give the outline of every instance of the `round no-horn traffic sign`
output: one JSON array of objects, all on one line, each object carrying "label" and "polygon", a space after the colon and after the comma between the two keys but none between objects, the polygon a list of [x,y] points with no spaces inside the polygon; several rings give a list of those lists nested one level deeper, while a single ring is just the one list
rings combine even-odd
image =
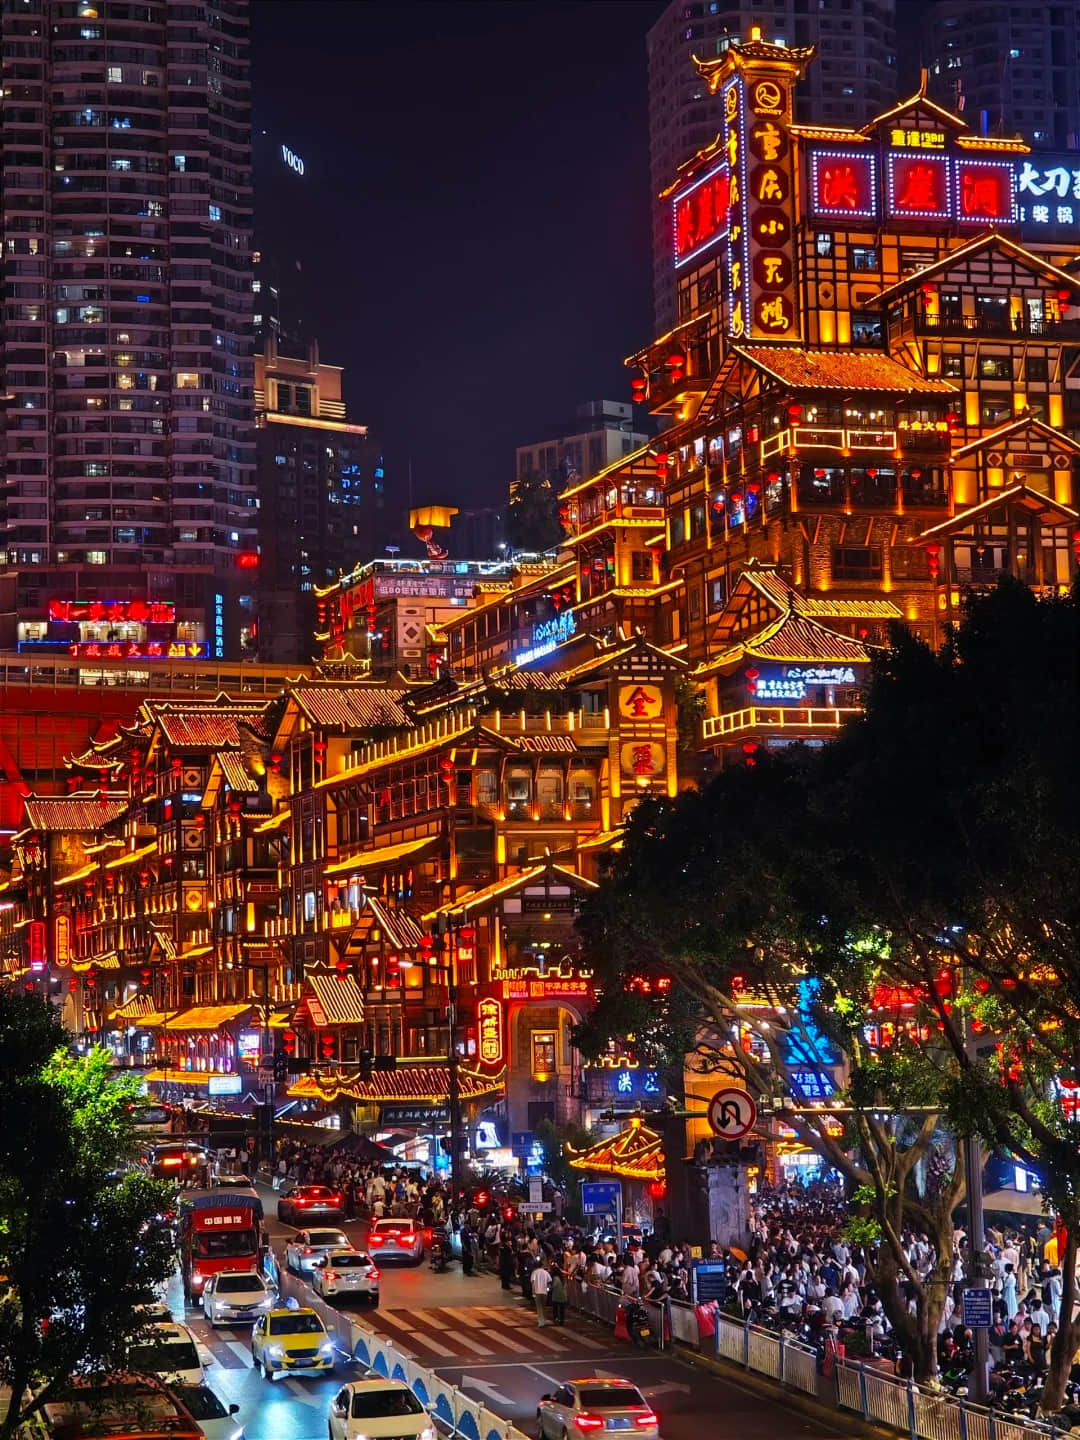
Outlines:
[{"label": "round no-horn traffic sign", "polygon": [[757,1120],[757,1106],[748,1092],[735,1088],[725,1088],[716,1092],[709,1103],[708,1120],[711,1128],[718,1137],[728,1140],[736,1140],[748,1134],[753,1128]]}]

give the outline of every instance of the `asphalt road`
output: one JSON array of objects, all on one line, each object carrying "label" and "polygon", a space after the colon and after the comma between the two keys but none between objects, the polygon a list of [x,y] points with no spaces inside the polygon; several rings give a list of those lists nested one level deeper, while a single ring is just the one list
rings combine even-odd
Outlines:
[{"label": "asphalt road", "polygon": [[[535,1436],[538,1398],[569,1378],[606,1375],[634,1379],[660,1414],[662,1440],[699,1440],[737,1435],[738,1440],[781,1440],[843,1433],[841,1425],[819,1426],[777,1402],[763,1400],[734,1382],[687,1366],[673,1355],[638,1351],[616,1340],[603,1325],[570,1313],[566,1327],[537,1328],[535,1313],[516,1290],[504,1293],[495,1275],[464,1277],[458,1264],[438,1275],[425,1263],[418,1267],[382,1263],[381,1303],[377,1311],[357,1301],[354,1314],[393,1339],[399,1349]],[[340,1384],[363,1375],[361,1367],[343,1356],[333,1377],[264,1380],[251,1366],[248,1328],[209,1330],[199,1309],[191,1308],[186,1319],[204,1350],[208,1381],[225,1403],[237,1403],[248,1440],[325,1440],[329,1403]],[[284,1241],[293,1231],[275,1221],[276,1197],[267,1189],[263,1194],[274,1255],[283,1263]],[[367,1229],[362,1221],[342,1227],[360,1247]],[[184,1309],[178,1280],[168,1296],[178,1319]]]}]

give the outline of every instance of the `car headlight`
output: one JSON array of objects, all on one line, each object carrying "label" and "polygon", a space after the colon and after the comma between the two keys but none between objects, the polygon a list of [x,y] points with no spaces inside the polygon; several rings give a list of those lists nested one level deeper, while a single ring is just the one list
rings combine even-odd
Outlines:
[{"label": "car headlight", "polygon": [[432,1427],[428,1426],[422,1431],[417,1438],[417,1440],[437,1440],[436,1430]]},{"label": "car headlight", "polygon": [[257,1308],[264,1310],[269,1310],[272,1306],[272,1301],[270,1296],[265,1296],[257,1302]]},{"label": "car headlight", "polygon": [[335,1352],[334,1343],[328,1342],[319,1346],[319,1353],[322,1358],[332,1358]]},{"label": "car headlight", "polygon": [[273,1359],[278,1359],[282,1358],[284,1351],[282,1346],[277,1344],[268,1345],[265,1352],[267,1356]]}]

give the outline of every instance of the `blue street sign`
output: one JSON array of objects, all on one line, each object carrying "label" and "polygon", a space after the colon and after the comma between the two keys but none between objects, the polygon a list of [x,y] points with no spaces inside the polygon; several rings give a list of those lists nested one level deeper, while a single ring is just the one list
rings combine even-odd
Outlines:
[{"label": "blue street sign", "polygon": [[621,1182],[582,1182],[581,1189],[583,1214],[614,1214],[621,1207],[622,1193]]},{"label": "blue street sign", "polygon": [[521,1157],[530,1155],[536,1142],[532,1132],[512,1132],[511,1139],[511,1150],[514,1155]]},{"label": "blue street sign", "polygon": [[962,1297],[963,1324],[967,1328],[990,1328],[992,1324],[992,1297],[990,1288],[964,1289]]}]

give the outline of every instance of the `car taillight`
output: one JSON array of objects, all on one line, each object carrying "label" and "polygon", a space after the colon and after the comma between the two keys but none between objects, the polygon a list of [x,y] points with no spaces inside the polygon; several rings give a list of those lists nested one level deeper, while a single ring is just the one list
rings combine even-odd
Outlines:
[{"label": "car taillight", "polygon": [[337,1279],[337,1273],[331,1269],[324,1272],[324,1279],[333,1281]]},{"label": "car taillight", "polygon": [[369,1235],[368,1242],[369,1247],[380,1247],[384,1242],[384,1236]]},{"label": "car taillight", "polygon": [[605,1423],[603,1417],[585,1413],[581,1413],[576,1418],[576,1423],[579,1429],[586,1431],[590,1431],[603,1428]]},{"label": "car taillight", "polygon": [[636,1424],[643,1427],[654,1426],[658,1425],[658,1417],[654,1412],[649,1412],[636,1416]]},{"label": "car taillight", "polygon": [[181,1165],[182,1161],[180,1157],[165,1157],[160,1161],[162,1168],[173,1168]]},{"label": "car taillight", "polygon": [[398,1236],[400,1241],[405,1244],[413,1244],[417,1236],[413,1233],[403,1233]]},{"label": "car taillight", "polygon": [[302,1252],[306,1255],[310,1255],[312,1252],[312,1246],[305,1246]]},{"label": "car taillight", "polygon": [[381,1273],[376,1267],[371,1267],[368,1272],[368,1276],[369,1280],[377,1282],[381,1277]]},{"label": "car taillight", "polygon": [[198,1157],[193,1155],[188,1157],[187,1158],[187,1163],[192,1166],[198,1165]]}]

